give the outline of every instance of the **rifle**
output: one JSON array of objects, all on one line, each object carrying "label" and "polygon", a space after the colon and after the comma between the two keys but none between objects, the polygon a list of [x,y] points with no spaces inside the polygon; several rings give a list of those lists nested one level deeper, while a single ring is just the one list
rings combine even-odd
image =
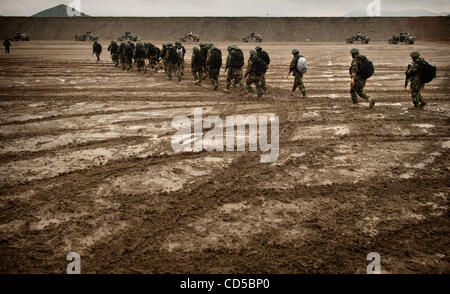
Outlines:
[{"label": "rifle", "polygon": [[407,71],[405,73],[406,76],[405,81],[405,91],[408,85],[408,83],[411,77],[410,78],[410,74],[408,74],[409,71],[412,65],[410,64],[409,63]]}]

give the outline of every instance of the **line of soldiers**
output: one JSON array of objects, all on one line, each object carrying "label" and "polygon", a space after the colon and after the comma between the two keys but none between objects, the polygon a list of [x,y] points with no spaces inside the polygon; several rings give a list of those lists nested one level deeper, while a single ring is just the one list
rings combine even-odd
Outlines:
[{"label": "line of soldiers", "polygon": [[[116,67],[121,64],[123,70],[130,71],[134,63],[136,63],[138,72],[147,72],[145,62],[148,58],[150,68],[156,71],[164,69],[170,81],[174,73],[180,82],[185,68],[184,58],[187,50],[177,40],[174,47],[171,43],[162,44],[162,50],[151,43],[143,43],[139,42],[135,45],[131,42],[122,42],[119,46],[115,41],[111,41],[108,50]],[[267,91],[265,75],[270,64],[270,55],[259,46],[249,52],[250,56],[247,63],[245,74],[243,73],[244,61],[244,55],[241,49],[236,45],[231,45],[227,47],[228,54],[225,65],[226,81],[226,93],[231,93],[231,86],[244,90],[243,81],[244,78],[249,96],[254,93],[252,86],[254,83],[258,97],[262,97]],[[219,76],[222,65],[222,52],[212,43],[200,43],[198,47],[194,47],[191,59],[191,72],[194,78],[195,84],[201,86],[202,82],[208,78],[215,91],[219,86]],[[353,104],[358,104],[358,96],[368,101],[370,109],[375,106],[376,100],[368,96],[364,90],[367,80],[362,74],[361,70],[362,66],[361,61],[366,57],[361,55],[358,49],[354,48],[349,51],[352,56],[352,62],[349,70],[351,78],[350,93]],[[425,61],[417,51],[410,53],[413,63],[406,73],[411,83],[410,89],[414,107],[422,109],[427,104],[420,95],[424,85],[421,79],[420,65]],[[295,78],[291,92],[293,95],[298,88],[303,97],[307,97],[306,89],[303,80],[304,73],[299,70],[297,66],[299,60],[302,56],[297,48],[291,51],[293,58],[289,67],[289,74],[293,74]],[[98,62],[101,51],[101,45],[94,41],[94,52],[97,56]]]}]

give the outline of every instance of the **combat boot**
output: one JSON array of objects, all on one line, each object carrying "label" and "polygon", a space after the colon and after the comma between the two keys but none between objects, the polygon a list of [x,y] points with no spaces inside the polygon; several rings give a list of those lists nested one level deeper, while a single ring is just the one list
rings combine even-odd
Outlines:
[{"label": "combat boot", "polygon": [[421,101],[419,107],[421,109],[423,109],[427,104],[427,102],[423,101]]}]

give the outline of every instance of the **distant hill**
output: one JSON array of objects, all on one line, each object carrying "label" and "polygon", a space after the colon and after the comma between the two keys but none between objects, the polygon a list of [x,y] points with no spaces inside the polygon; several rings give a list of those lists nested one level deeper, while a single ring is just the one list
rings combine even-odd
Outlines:
[{"label": "distant hill", "polygon": [[[61,4],[56,6],[42,11],[31,16],[34,17],[73,17],[67,14],[68,9],[72,9],[67,6],[68,5]],[[89,17],[89,16],[81,12],[76,11],[78,10],[73,10],[73,14],[76,16],[85,17]]]},{"label": "distant hill", "polygon": [[[407,9],[409,10],[395,11],[389,11],[385,10],[385,11],[381,10],[381,16],[384,17],[407,17],[428,16],[444,16],[448,14],[449,13],[443,13],[441,14],[421,9]],[[353,11],[343,16],[346,17],[363,17],[367,16],[367,12],[365,11]]]}]

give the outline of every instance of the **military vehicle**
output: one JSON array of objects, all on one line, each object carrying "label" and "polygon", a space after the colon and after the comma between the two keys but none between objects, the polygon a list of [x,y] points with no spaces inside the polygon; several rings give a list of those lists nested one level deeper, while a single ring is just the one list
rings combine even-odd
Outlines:
[{"label": "military vehicle", "polygon": [[130,32],[125,32],[123,35],[118,38],[119,43],[120,42],[125,41],[137,42],[139,39],[139,37],[135,35]]},{"label": "military vehicle", "polygon": [[200,41],[200,37],[199,36],[194,34],[191,32],[190,32],[187,34],[182,38],[180,38],[180,41],[183,42],[187,42],[188,40],[192,40],[194,42],[198,42]]},{"label": "military vehicle", "polygon": [[357,43],[368,44],[370,40],[370,37],[368,36],[363,35],[359,32],[349,38],[346,39],[346,43]]},{"label": "military vehicle", "polygon": [[13,38],[14,41],[30,41],[30,38],[28,34],[22,33],[17,33]]},{"label": "military vehicle", "polygon": [[398,36],[393,36],[391,39],[390,38],[388,43],[391,44],[399,44],[397,43],[406,44],[414,44],[416,37],[412,36],[407,32],[405,33],[400,33],[400,35]]},{"label": "military vehicle", "polygon": [[247,37],[242,40],[245,43],[247,43],[254,40],[255,41],[261,43],[262,41],[262,36],[254,33],[253,31],[252,33],[250,33]]},{"label": "military vehicle", "polygon": [[98,40],[98,36],[90,32],[86,32],[85,34],[81,35],[76,35],[74,38],[75,41],[84,41],[88,40],[90,41],[94,41]]}]

